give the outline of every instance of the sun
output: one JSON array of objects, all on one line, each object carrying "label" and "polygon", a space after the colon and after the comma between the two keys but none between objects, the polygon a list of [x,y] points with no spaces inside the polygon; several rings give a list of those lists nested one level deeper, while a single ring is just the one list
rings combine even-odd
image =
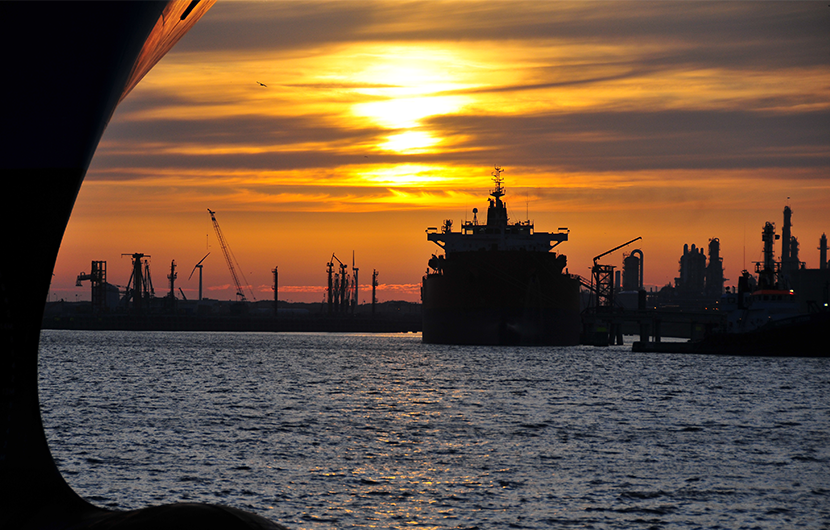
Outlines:
[{"label": "sun", "polygon": [[436,131],[426,130],[424,123],[426,118],[459,112],[468,102],[468,96],[447,94],[452,91],[462,87],[461,81],[454,78],[452,65],[460,61],[443,50],[413,47],[397,47],[393,49],[362,54],[363,65],[355,75],[355,81],[361,85],[357,92],[373,100],[353,104],[351,111],[354,116],[368,119],[379,127],[390,130],[385,143],[377,146],[381,149],[402,152],[422,151],[441,143]]},{"label": "sun", "polygon": [[429,133],[422,131],[407,131],[402,133],[389,136],[386,143],[381,145],[381,149],[399,152],[420,152],[439,143],[440,140],[432,137]]},{"label": "sun", "polygon": [[369,118],[378,125],[390,129],[405,129],[418,127],[423,119],[432,116],[450,114],[458,111],[464,104],[463,98],[455,96],[432,96],[427,95],[418,97],[406,97],[402,98],[390,97],[384,100],[358,104],[353,107],[353,111],[356,115]]}]

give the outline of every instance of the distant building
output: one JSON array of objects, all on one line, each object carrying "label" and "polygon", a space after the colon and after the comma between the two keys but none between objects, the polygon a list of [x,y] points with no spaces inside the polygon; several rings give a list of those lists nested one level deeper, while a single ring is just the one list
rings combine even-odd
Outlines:
[{"label": "distant building", "polygon": [[706,267],[706,257],[702,248],[698,249],[693,243],[690,249],[688,244],[684,244],[683,253],[679,261],[679,277],[675,278],[675,287],[678,296],[686,297],[701,296],[704,292]]},{"label": "distant building", "polygon": [[712,238],[709,242],[709,263],[706,268],[705,276],[704,291],[705,296],[710,297],[719,297],[723,294],[725,282],[723,264],[723,259],[720,255],[720,243],[718,238]]},{"label": "distant building", "polygon": [[665,286],[655,294],[652,301],[654,305],[666,308],[673,307],[684,310],[692,311],[715,308],[724,290],[725,279],[724,275],[723,260],[720,254],[720,243],[718,238],[711,238],[709,242],[709,257],[708,261],[703,248],[699,248],[695,245],[684,244],[683,253],[679,260],[679,275],[675,280],[674,287],[670,284]]}]

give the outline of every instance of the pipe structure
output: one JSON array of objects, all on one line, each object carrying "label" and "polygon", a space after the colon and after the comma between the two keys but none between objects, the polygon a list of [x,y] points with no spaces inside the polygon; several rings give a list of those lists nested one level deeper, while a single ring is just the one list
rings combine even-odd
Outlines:
[{"label": "pipe structure", "polygon": [[639,255],[639,281],[638,290],[642,290],[644,285],[644,257],[643,252],[639,249],[633,249],[629,255],[634,255],[635,253]]}]

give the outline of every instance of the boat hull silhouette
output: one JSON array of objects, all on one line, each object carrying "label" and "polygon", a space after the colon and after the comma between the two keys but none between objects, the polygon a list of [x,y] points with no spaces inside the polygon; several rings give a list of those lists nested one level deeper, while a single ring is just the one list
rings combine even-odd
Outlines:
[{"label": "boat hull silhouette", "polygon": [[429,343],[454,344],[509,345],[574,345],[579,343],[581,323],[579,312],[579,281],[561,272],[563,262],[556,254],[516,251],[498,252],[467,252],[455,254],[446,260],[441,274],[428,275],[423,280],[423,341]]},{"label": "boat hull silhouette", "polygon": [[38,396],[38,349],[41,320],[59,247],[76,197],[96,147],[118,103],[214,1],[139,2],[0,2],[0,17],[8,27],[0,37],[4,51],[4,80],[0,90],[5,106],[2,124],[4,141],[0,169],[6,188],[6,204],[0,210],[0,222],[4,228],[3,258],[0,262],[0,528],[179,528],[193,526],[182,521],[228,521],[226,528],[276,528],[272,522],[231,508],[194,505],[175,505],[118,513],[96,508],[77,495],[63,479],[51,456],[41,420]]},{"label": "boat hull silhouette", "polygon": [[531,221],[511,221],[508,215],[501,167],[496,166],[492,176],[495,185],[490,194],[486,223],[478,223],[478,208],[473,209],[473,221],[464,221],[461,231],[452,231],[452,220],[445,220],[442,229],[432,228],[427,229],[427,239],[437,244],[445,253],[429,260],[429,269],[422,281],[423,342],[429,343],[484,345],[544,345],[565,346],[579,344],[581,324],[579,304],[580,281],[565,272],[567,257],[550,251],[568,239],[568,230],[560,228],[557,233],[536,232]]}]

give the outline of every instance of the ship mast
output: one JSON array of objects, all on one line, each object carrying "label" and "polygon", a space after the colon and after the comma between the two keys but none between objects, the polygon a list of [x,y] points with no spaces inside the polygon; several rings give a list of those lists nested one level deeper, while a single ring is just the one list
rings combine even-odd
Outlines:
[{"label": "ship mast", "polygon": [[504,194],[502,186],[504,179],[501,175],[504,169],[499,166],[494,166],[494,171],[490,174],[492,174],[492,179],[496,185],[495,189],[491,192],[491,196],[496,197],[497,203]]},{"label": "ship mast", "polygon": [[503,168],[496,165],[492,174],[492,179],[495,184],[495,188],[489,194],[494,198],[489,200],[490,204],[488,209],[487,218],[487,225],[491,227],[502,229],[507,226],[508,218],[506,207],[501,198],[506,193],[502,185],[504,179],[502,176]]}]

